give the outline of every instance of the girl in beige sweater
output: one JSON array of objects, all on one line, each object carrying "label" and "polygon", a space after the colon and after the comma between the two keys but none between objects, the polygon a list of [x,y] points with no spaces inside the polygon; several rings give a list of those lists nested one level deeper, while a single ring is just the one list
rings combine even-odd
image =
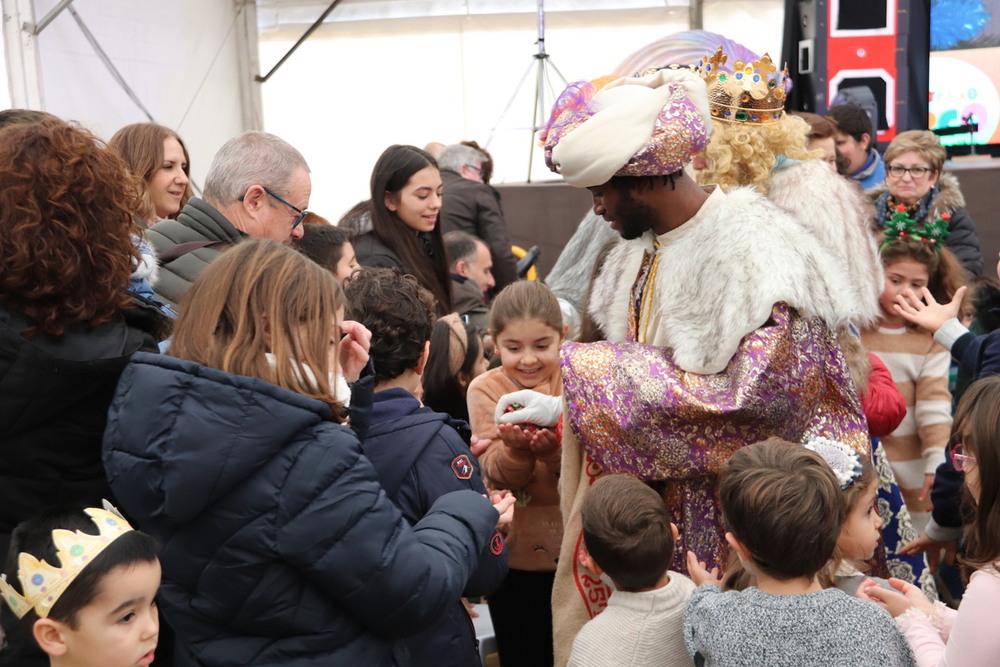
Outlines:
[{"label": "girl in beige sweater", "polygon": [[473,435],[493,441],[479,457],[487,487],[512,490],[517,498],[514,517],[507,536],[510,572],[501,587],[488,598],[502,665],[552,665],[551,590],[562,537],[562,522],[559,506],[558,483],[561,455],[561,436],[558,429],[538,428],[530,424],[498,424],[497,403],[502,396],[525,388],[557,397],[562,394],[559,352],[566,333],[557,299],[548,287],[538,282],[520,281],[505,288],[494,300],[490,315],[490,332],[502,365],[474,379],[469,388],[467,398]]}]

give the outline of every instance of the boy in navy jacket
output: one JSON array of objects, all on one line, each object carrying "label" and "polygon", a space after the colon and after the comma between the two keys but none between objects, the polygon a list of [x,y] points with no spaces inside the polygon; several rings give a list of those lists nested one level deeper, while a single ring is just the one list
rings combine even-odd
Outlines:
[{"label": "boy in navy jacket", "polygon": [[[371,354],[375,367],[375,391],[370,427],[362,445],[391,501],[397,506],[412,525],[426,513],[437,498],[453,490],[470,489],[486,494],[477,463],[469,448],[471,432],[467,424],[424,407],[417,398],[435,316],[434,297],[411,277],[396,270],[367,268],[356,274],[346,288],[347,318],[358,321],[372,332]],[[480,661],[472,623],[461,601],[457,599],[453,608],[426,631],[407,639],[412,666],[440,667],[478,665]],[[488,595],[500,584],[507,572],[507,555],[503,538],[497,533],[481,555],[477,570],[470,576],[464,596]]]}]

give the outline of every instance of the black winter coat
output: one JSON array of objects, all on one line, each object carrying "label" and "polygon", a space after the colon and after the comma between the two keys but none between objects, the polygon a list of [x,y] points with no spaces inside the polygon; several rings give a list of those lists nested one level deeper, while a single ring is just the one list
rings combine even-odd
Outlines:
[{"label": "black winter coat", "polygon": [[[448,415],[423,407],[413,395],[399,387],[375,392],[371,427],[362,445],[365,454],[371,461],[387,494],[411,525],[416,525],[440,497],[453,491],[467,489],[483,494],[487,492],[481,477],[477,460],[471,455],[468,444],[471,433],[466,423],[453,421]],[[480,663],[472,621],[457,597],[447,613],[429,628],[405,641],[409,649],[409,664],[415,667],[467,667]],[[497,532],[479,556],[478,566],[462,592],[465,597],[488,595],[498,587],[507,573],[507,554],[503,538]]]},{"label": "black winter coat", "polygon": [[31,322],[0,305],[0,531],[6,556],[6,539],[15,526],[47,504],[98,504],[109,492],[101,463],[101,443],[107,411],[123,368],[136,351],[157,351],[156,338],[152,334],[162,316],[151,306],[141,308],[92,329],[84,327],[73,328],[57,339],[42,334],[30,340],[21,335]]},{"label": "black winter coat", "polygon": [[[30,324],[26,318],[0,305],[0,557],[6,558],[11,533],[16,525],[48,505],[99,506],[103,498],[113,499],[101,463],[101,442],[108,410],[121,372],[135,351],[155,352],[166,321],[156,307],[138,298],[133,309],[96,328],[80,327],[71,329],[58,339],[43,334],[29,340],[21,334]],[[49,659],[23,631],[7,607],[1,604],[0,620],[7,629],[8,648],[0,654],[0,665],[49,665]]]},{"label": "black winter coat", "polygon": [[396,640],[424,629],[454,603],[493,532],[497,514],[483,497],[469,490],[443,496],[413,529],[386,496],[352,431],[329,420],[326,404],[250,377],[236,376],[176,358],[139,354],[123,372],[108,418],[103,457],[109,480],[124,512],[163,544],[160,607],[177,633],[177,665],[231,666],[398,665]]}]

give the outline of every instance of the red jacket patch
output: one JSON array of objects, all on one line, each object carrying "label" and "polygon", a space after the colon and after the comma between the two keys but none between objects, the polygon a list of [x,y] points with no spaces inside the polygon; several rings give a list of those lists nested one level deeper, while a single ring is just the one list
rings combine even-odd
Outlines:
[{"label": "red jacket patch", "polygon": [[503,538],[499,532],[496,532],[492,538],[490,544],[490,550],[493,555],[498,555],[502,554],[504,546],[504,542]]}]

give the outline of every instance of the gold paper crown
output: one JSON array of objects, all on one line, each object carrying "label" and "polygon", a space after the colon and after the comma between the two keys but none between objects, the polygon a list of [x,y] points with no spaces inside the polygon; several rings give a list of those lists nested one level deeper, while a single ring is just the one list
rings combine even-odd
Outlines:
[{"label": "gold paper crown", "polygon": [[0,593],[18,618],[22,618],[34,607],[39,617],[47,617],[55,603],[85,567],[99,554],[119,537],[133,529],[114,507],[105,501],[104,508],[88,508],[83,511],[90,516],[99,530],[99,535],[61,529],[52,530],[52,537],[61,566],[57,568],[22,551],[18,557],[18,575],[24,594],[20,594],[7,582],[5,574],[0,575]]},{"label": "gold paper crown", "polygon": [[699,68],[708,88],[709,106],[713,119],[734,123],[763,124],[776,122],[781,119],[785,97],[785,80],[788,75],[787,66],[781,73],[766,53],[760,58],[748,63],[741,60],[735,61],[732,74],[720,68],[729,59],[720,46],[711,58],[707,55],[700,60]]}]

